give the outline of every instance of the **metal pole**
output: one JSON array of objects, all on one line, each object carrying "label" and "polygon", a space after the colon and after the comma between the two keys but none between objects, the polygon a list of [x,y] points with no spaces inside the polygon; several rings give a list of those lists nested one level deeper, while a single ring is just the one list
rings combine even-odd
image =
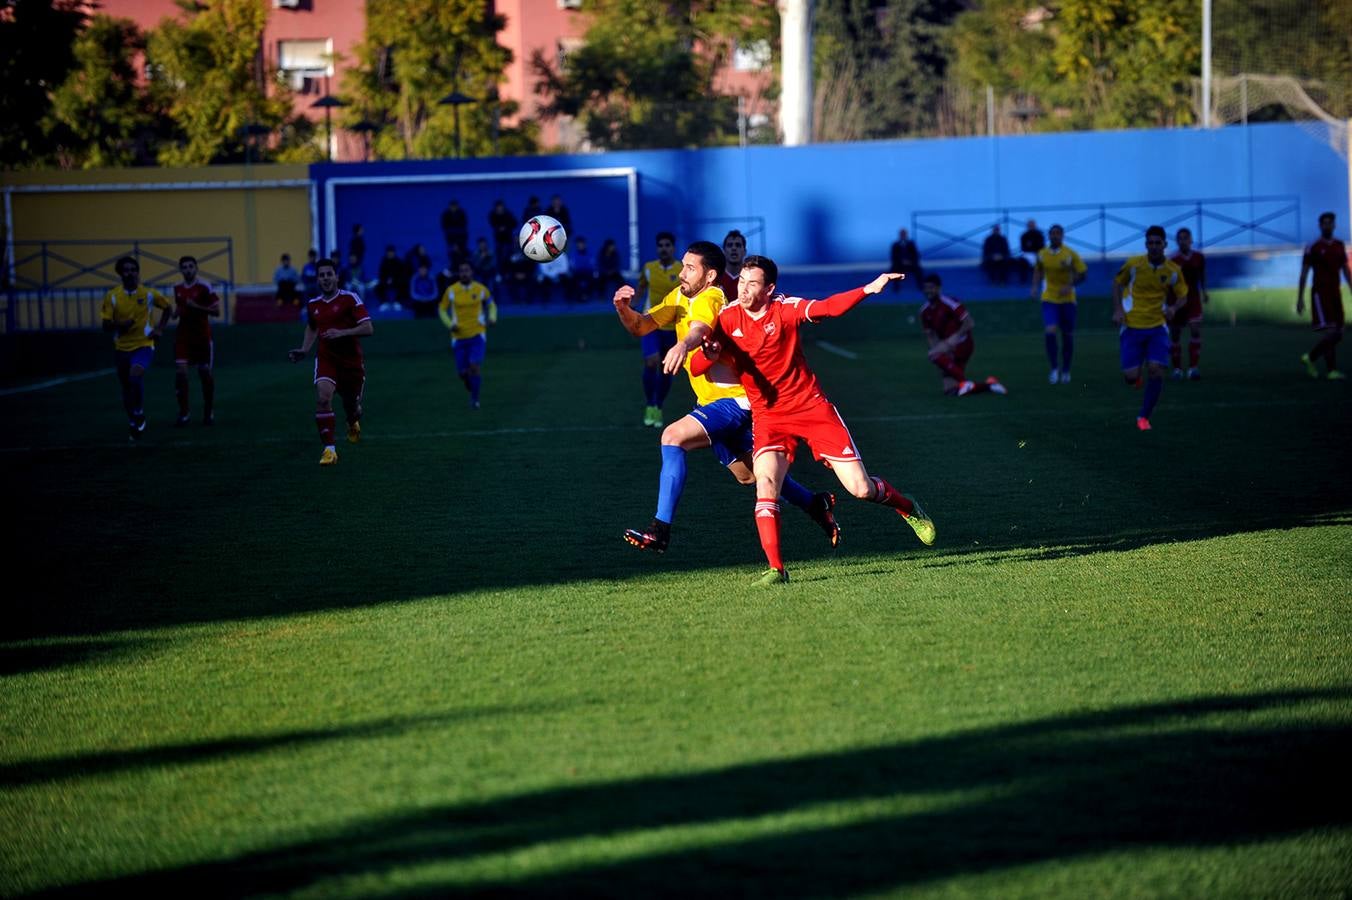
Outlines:
[{"label": "metal pole", "polygon": [[326,142],[327,158],[329,162],[333,162],[333,135],[331,125],[331,107],[325,105],[326,135]]},{"label": "metal pole", "polygon": [[461,157],[461,140],[460,119],[459,110],[460,106],[458,103],[454,105],[455,143],[457,160]]},{"label": "metal pole", "polygon": [[783,146],[799,146],[809,144],[812,139],[813,84],[812,79],[812,34],[813,0],[778,0],[781,26],[781,80],[780,121]]},{"label": "metal pole", "polygon": [[986,87],[987,131],[988,136],[994,136],[995,132],[994,89],[989,83]]},{"label": "metal pole", "polygon": [[1201,86],[1202,100],[1202,128],[1212,128],[1211,114],[1212,98],[1212,67],[1211,63],[1212,49],[1212,15],[1211,0],[1202,0],[1202,81]]}]

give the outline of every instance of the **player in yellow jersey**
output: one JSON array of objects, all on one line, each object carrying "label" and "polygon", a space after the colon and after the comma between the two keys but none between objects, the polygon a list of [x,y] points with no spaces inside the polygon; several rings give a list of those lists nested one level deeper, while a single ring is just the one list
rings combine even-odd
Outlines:
[{"label": "player in yellow jersey", "polygon": [[[1077,252],[1064,244],[1064,230],[1060,224],[1053,224],[1049,230],[1049,244],[1037,251],[1032,281],[1032,296],[1037,298],[1040,288],[1045,347],[1050,367],[1049,384],[1054,384],[1071,382],[1071,364],[1074,346],[1074,332],[1077,315],[1075,286],[1085,279],[1088,268]],[[1058,368],[1057,330],[1061,335],[1060,360]]]},{"label": "player in yellow jersey", "polygon": [[[691,413],[664,428],[661,440],[661,466],[657,512],[648,530],[626,529],[623,539],[640,549],[664,552],[669,543],[671,524],[686,480],[686,452],[708,446],[741,484],[755,484],[749,458],[752,446],[750,404],[736,374],[729,369],[716,367],[705,376],[689,378],[697,401]],[[683,367],[689,373],[689,357],[713,331],[713,323],[727,300],[717,283],[727,264],[723,251],[710,241],[697,241],[683,254],[676,287],[643,314],[631,308],[636,289],[624,284],[614,294],[613,303],[623,326],[636,337],[648,336],[667,325],[672,329],[675,343],[661,360],[663,373],[671,377]],[[814,494],[789,477],[784,484],[781,496],[803,509],[825,532],[833,547],[838,544],[840,531],[833,517],[834,496],[829,493]]]},{"label": "player in yellow jersey", "polygon": [[1144,363],[1148,373],[1142,405],[1136,421],[1137,429],[1144,431],[1151,430],[1150,417],[1162,391],[1164,374],[1169,362],[1170,343],[1167,322],[1186,303],[1187,285],[1181,269],[1164,255],[1167,239],[1163,226],[1153,225],[1146,230],[1146,253],[1128,258],[1115,277],[1113,287],[1113,321],[1120,325],[1120,356],[1123,375],[1128,386],[1138,386]]},{"label": "player in yellow jersey", "polygon": [[[643,386],[646,400],[644,426],[663,427],[661,409],[672,384],[672,377],[663,371],[662,361],[676,342],[674,325],[666,324],[644,335],[642,341],[642,351],[644,359]],[[642,312],[646,314],[680,284],[681,262],[674,257],[675,239],[673,234],[663,231],[656,235],[657,259],[645,263],[641,268],[634,298],[642,304]]]},{"label": "player in yellow jersey", "polygon": [[481,369],[486,349],[486,331],[489,326],[496,324],[497,316],[496,306],[487,287],[473,279],[473,268],[470,262],[464,261],[458,265],[458,280],[446,288],[438,308],[438,313],[451,335],[451,349],[459,375],[470,395],[470,410],[480,409]]},{"label": "player in yellow jersey", "polygon": [[[134,443],[146,430],[143,378],[152,361],[155,341],[171,318],[173,309],[170,301],[157,291],[139,283],[140,264],[132,257],[122,257],[116,262],[115,269],[123,285],[109,291],[102,300],[101,315],[103,330],[113,335],[117,372],[121,385],[123,402],[129,423],[129,439]],[[151,324],[152,307],[161,309],[159,324]]]}]

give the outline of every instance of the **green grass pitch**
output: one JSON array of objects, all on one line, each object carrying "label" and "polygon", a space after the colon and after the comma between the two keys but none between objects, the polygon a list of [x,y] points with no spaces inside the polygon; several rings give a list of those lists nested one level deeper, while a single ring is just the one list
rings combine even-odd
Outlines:
[{"label": "green grass pitch", "polygon": [[[841,497],[844,544],[833,556],[811,522],[786,508],[783,546],[793,582],[769,591],[746,586],[764,566],[752,518],[753,494],[696,452],[667,555],[644,555],[620,541],[621,529],[650,520],[656,498],[657,432],[643,427],[638,350],[610,315],[505,320],[491,336],[481,412],[470,413],[435,323],[381,323],[369,340],[366,437],[321,470],[308,365],[285,362],[301,327],[240,327],[218,330],[218,426],[175,429],[169,345],[148,377],[149,435],[129,447],[112,375],[17,392],[54,376],[110,367],[112,354],[101,334],[4,338],[0,414],[10,573],[0,659],[0,895],[428,897],[462,894],[1014,897],[1347,897],[1352,891],[1352,397],[1346,384],[1308,380],[1296,360],[1314,340],[1285,310],[1294,297],[1217,294],[1205,335],[1202,382],[1167,384],[1150,434],[1132,427],[1140,394],[1122,385],[1105,301],[1084,301],[1073,384],[1049,387],[1035,304],[978,304],[974,375],[999,374],[1010,395],[943,398],[909,306],[867,307],[822,327],[808,354],[872,470],[921,498],[940,529],[929,550],[889,511]],[[836,485],[830,472],[800,457],[793,471],[814,490]],[[689,388],[677,385],[667,415],[688,410]]]}]

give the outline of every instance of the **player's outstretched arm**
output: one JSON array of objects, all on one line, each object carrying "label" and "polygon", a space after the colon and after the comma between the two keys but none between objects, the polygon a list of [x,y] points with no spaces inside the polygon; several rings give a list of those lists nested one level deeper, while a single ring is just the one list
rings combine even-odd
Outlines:
[{"label": "player's outstretched arm", "polygon": [[899,273],[883,273],[865,286],[833,295],[825,299],[808,303],[804,311],[805,319],[814,323],[826,318],[836,317],[842,315],[861,302],[867,295],[879,293],[889,282],[899,279],[904,279],[904,275]]},{"label": "player's outstretched arm", "polygon": [[901,273],[892,272],[881,274],[862,289],[865,294],[878,294],[890,282],[896,280],[905,280],[905,275]]},{"label": "player's outstretched arm", "polygon": [[655,330],[658,326],[648,314],[639,313],[632,308],[631,301],[635,294],[635,290],[632,286],[624,284],[617,289],[613,297],[613,304],[622,324],[628,332],[635,336],[640,337]]}]

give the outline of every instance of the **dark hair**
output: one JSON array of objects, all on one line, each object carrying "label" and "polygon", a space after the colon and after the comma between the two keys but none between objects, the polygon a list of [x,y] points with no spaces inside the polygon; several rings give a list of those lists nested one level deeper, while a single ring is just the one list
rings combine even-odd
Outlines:
[{"label": "dark hair", "polygon": [[675,237],[673,233],[666,231],[656,233],[655,242],[660,242],[665,239],[675,244]]},{"label": "dark hair", "polygon": [[1176,232],[1176,238],[1185,235],[1187,235],[1190,239],[1192,236],[1191,230],[1186,227],[1180,227]]},{"label": "dark hair", "polygon": [[1330,211],[1325,212],[1320,214],[1318,221],[1322,222],[1323,220],[1327,219],[1336,220],[1336,216],[1334,212]]},{"label": "dark hair", "polygon": [[693,253],[700,257],[701,261],[706,268],[720,274],[726,269],[726,256],[720,247],[709,241],[696,241],[687,248],[687,253]]},{"label": "dark hair", "polygon": [[196,257],[189,255],[184,255],[179,258],[178,263],[180,267],[184,264],[188,262],[197,263]]},{"label": "dark hair", "polygon": [[933,284],[937,286],[942,285],[942,278],[936,273],[927,273],[922,280],[922,284]]},{"label": "dark hair", "polygon": [[1159,225],[1153,225],[1148,227],[1145,233],[1145,237],[1148,239],[1153,236],[1157,236],[1167,241],[1167,235],[1165,229]]},{"label": "dark hair", "polygon": [[1063,226],[1058,223],[1050,225],[1048,232],[1055,230],[1060,230],[1064,234],[1065,230]]},{"label": "dark hair", "polygon": [[320,259],[316,262],[315,267],[316,273],[322,268],[327,267],[332,268],[336,273],[338,268],[336,264],[333,260],[326,257],[327,258]]},{"label": "dark hair", "polygon": [[764,275],[766,285],[777,284],[778,274],[778,268],[774,261],[766,256],[753,254],[746,257],[743,262],[743,269],[752,268],[760,269]]},{"label": "dark hair", "polygon": [[726,244],[732,237],[737,237],[742,239],[744,246],[746,243],[746,237],[739,229],[732,229],[724,236],[723,243]]},{"label": "dark hair", "polygon": [[121,274],[124,265],[129,264],[133,265],[139,272],[139,262],[134,258],[130,256],[123,256],[117,260],[115,267],[115,271]]}]

